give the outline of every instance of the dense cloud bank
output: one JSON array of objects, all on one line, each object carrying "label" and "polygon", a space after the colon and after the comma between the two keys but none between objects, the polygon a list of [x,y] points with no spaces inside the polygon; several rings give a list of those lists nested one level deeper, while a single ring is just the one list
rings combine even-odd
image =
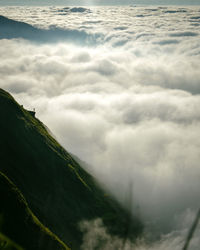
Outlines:
[{"label": "dense cloud bank", "polygon": [[[39,5],[47,6],[54,5],[70,5],[75,6],[73,5],[84,6],[96,5],[101,6],[110,5],[108,6],[117,5],[123,5],[134,4],[132,3],[139,5],[198,5],[200,4],[199,0],[189,0],[191,1],[183,0],[174,0],[176,1],[168,0],[135,0],[134,2],[131,0],[86,0],[88,1],[82,0],[47,0],[49,1],[43,0],[29,0],[28,5],[36,6]],[[27,1],[25,0],[0,0],[0,5],[9,5],[13,6],[20,5],[27,5]]]},{"label": "dense cloud bank", "polygon": [[[10,8],[0,8],[0,14],[23,21],[44,29],[55,27],[83,31],[92,36],[99,34],[96,44],[92,46],[76,46],[72,43],[62,42],[54,44],[43,43],[39,45],[22,39],[0,40],[0,86],[11,92],[19,102],[28,108],[36,108],[36,115],[46,124],[61,143],[70,151],[88,163],[87,168],[126,206],[127,193],[131,193],[133,203],[130,208],[146,222],[147,233],[152,232],[151,237],[159,236],[160,240],[151,247],[141,245],[141,249],[179,249],[198,209],[200,197],[200,156],[199,152],[200,148],[200,76],[199,64],[200,60],[200,36],[199,32],[200,18],[200,8],[177,8],[173,7],[139,8],[99,8],[81,9],[74,11],[58,7],[44,8],[24,8],[17,9]],[[193,250],[197,250],[200,244],[199,239],[195,237],[193,241]],[[103,230],[100,221],[95,225]],[[106,239],[110,237],[104,232]],[[59,15],[63,12],[67,15]]]},{"label": "dense cloud bank", "polygon": [[[148,235],[144,238],[139,239],[133,243],[126,239],[122,239],[109,235],[100,218],[93,221],[82,221],[79,226],[84,234],[83,243],[80,249],[87,250],[99,249],[104,250],[163,250],[182,250],[185,243],[187,236],[187,229],[188,225],[187,224],[191,222],[191,218],[194,216],[191,211],[187,211],[182,218],[181,224],[182,230],[171,231],[169,234],[161,235],[159,239],[152,241],[147,241]],[[199,249],[199,236],[200,230],[198,229],[192,239],[189,245],[189,249],[194,250]],[[182,228],[184,224],[185,228]]]}]

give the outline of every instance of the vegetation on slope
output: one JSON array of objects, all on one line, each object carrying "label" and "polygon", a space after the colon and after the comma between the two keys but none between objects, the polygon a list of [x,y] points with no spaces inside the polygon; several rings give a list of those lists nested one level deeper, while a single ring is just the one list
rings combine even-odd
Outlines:
[{"label": "vegetation on slope", "polygon": [[0,232],[1,230],[0,239],[2,249],[12,249],[12,247],[15,249],[23,249],[13,242],[16,242],[21,245],[25,249],[33,250],[37,249],[40,250],[44,249],[60,250],[64,250],[68,249],[62,241],[56,236],[47,228],[43,226],[30,209],[25,199],[19,190],[4,174],[0,172],[0,212],[1,216],[0,221]]},{"label": "vegetation on slope", "polygon": [[131,217],[116,201],[106,196],[104,192],[96,183],[93,177],[86,172],[59,144],[48,132],[44,125],[28,111],[18,104],[10,94],[0,88],[0,115],[1,119],[0,126],[0,157],[1,161],[0,170],[8,176],[17,186],[26,198],[30,207],[43,224],[46,225],[65,242],[74,249],[80,249],[82,234],[77,226],[80,221],[94,219],[98,217],[103,219],[103,221],[110,233],[124,237],[127,231],[126,229],[127,218],[130,218],[129,224],[132,224],[132,234],[130,234],[132,239],[140,235],[142,231],[142,223],[136,218]]}]

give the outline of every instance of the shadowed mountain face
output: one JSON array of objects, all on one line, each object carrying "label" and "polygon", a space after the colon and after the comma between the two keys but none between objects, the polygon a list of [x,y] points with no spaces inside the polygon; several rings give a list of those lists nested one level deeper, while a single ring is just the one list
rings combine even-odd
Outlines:
[{"label": "shadowed mountain face", "polygon": [[55,139],[50,136],[43,124],[28,111],[21,106],[6,92],[0,89],[0,114],[1,118],[0,127],[0,160],[1,158],[0,170],[14,182],[24,195],[30,207],[43,224],[47,226],[65,242],[74,249],[80,249],[82,238],[82,234],[78,227],[78,223],[83,220],[91,220],[97,218],[101,218],[111,234],[118,235],[125,238],[127,232],[127,218],[129,218],[129,223],[131,226],[130,238],[134,239],[142,233],[142,224],[138,219],[130,217],[128,213],[120,207],[117,202],[105,195],[104,191],[98,187],[93,177],[83,170],[77,162],[58,143]]},{"label": "shadowed mountain face", "polygon": [[[37,218],[33,214],[23,196],[16,186],[3,174],[0,171],[0,216],[1,214],[0,223],[0,230],[6,235],[6,239],[1,237],[0,238],[0,245],[2,248],[3,242],[7,242],[2,249],[9,249],[22,250],[21,246],[26,249],[33,250],[37,249],[40,250],[47,250],[45,249],[54,250],[66,250],[68,249],[58,238],[39,222]],[[19,244],[20,244],[20,247],[14,243],[7,239],[7,236]],[[6,245],[10,245],[9,247]]]},{"label": "shadowed mountain face", "polygon": [[57,28],[52,28],[54,29],[47,30],[36,28],[26,23],[22,22],[15,21],[11,19],[9,19],[3,16],[0,16],[0,39],[7,39],[20,38],[28,40],[35,42],[43,43],[50,42],[58,42],[67,40],[67,41],[71,42],[85,45],[89,44],[90,45],[94,45],[98,36],[90,35],[83,31],[71,30],[65,30]]}]

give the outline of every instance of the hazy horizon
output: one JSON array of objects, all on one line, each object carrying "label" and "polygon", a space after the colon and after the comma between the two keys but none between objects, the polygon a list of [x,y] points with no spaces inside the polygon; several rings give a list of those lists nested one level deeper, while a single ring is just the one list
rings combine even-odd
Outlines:
[{"label": "hazy horizon", "polygon": [[174,0],[176,1],[170,0],[134,0],[136,1],[127,0],[121,1],[123,0],[107,0],[109,1],[103,0],[87,0],[89,1],[81,0],[55,0],[57,1],[49,0],[48,1],[42,0],[28,0],[30,1],[22,0],[0,0],[0,6],[54,6],[58,5],[65,6],[101,6],[128,5],[153,5],[157,6],[162,5],[175,6],[179,5],[180,6],[200,5],[200,0],[189,0],[191,1],[185,0]]}]

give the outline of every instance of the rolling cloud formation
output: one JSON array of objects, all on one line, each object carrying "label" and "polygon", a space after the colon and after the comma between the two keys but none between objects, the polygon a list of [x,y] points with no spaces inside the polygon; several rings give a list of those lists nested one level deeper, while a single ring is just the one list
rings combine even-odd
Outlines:
[{"label": "rolling cloud formation", "polygon": [[[35,28],[50,32],[56,29],[69,32],[71,30],[76,31],[76,35],[84,34],[86,38],[78,44],[64,37],[51,43],[46,40],[37,41],[21,38],[0,39],[0,86],[13,94],[18,101],[28,108],[36,108],[37,115],[51,130],[66,149],[89,164],[85,167],[113,194],[126,206],[127,191],[133,194],[131,209],[140,215],[145,223],[148,237],[159,237],[159,241],[150,248],[141,243],[141,249],[181,249],[183,241],[199,207],[200,195],[200,136],[200,72],[199,68],[200,58],[200,8],[196,7],[100,7],[96,8],[38,7],[19,7],[18,9],[10,7],[1,7],[0,15],[33,25]],[[197,250],[200,243],[196,235],[191,243],[191,249]],[[97,221],[95,225],[103,231],[101,223]],[[89,226],[86,221],[83,228]],[[109,239],[104,230],[103,235]]]}]

